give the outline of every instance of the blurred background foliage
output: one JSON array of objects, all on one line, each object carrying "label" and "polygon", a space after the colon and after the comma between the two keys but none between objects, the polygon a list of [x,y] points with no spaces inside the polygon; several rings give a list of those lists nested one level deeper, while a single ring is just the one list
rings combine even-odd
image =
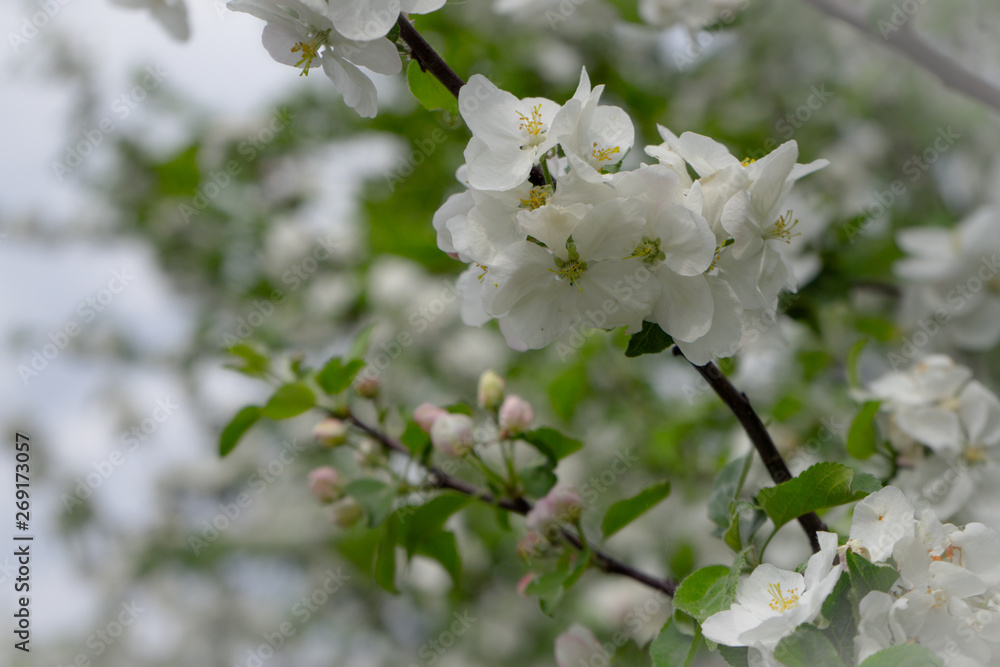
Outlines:
[{"label": "blurred background foliage", "polygon": [[[216,462],[217,433],[241,404],[262,398],[266,389],[223,369],[231,342],[242,339],[277,356],[303,355],[314,364],[345,349],[364,326],[376,325],[370,354],[393,357],[380,376],[383,403],[405,413],[421,402],[473,401],[478,374],[494,367],[548,424],[586,442],[584,450],[560,464],[560,477],[580,485],[599,475],[623,449],[641,461],[599,496],[583,523],[594,529],[604,507],[659,479],[674,483],[669,500],[609,542],[607,550],[655,574],[680,578],[699,565],[730,560],[706,517],[705,502],[718,469],[747,447],[730,414],[686,366],[669,355],[626,360],[624,333],[589,335],[575,351],[510,352],[493,324],[472,330],[458,320],[452,284],[462,266],[437,249],[430,219],[447,196],[461,189],[455,177],[469,133],[459,119],[418,107],[397,79],[379,81],[384,101],[375,120],[359,119],[328,87],[310,87],[273,103],[271,113],[236,121],[204,111],[168,82],[139,111],[150,121],[112,136],[101,161],[75,175],[97,207],[58,229],[32,217],[5,221],[18,243],[126,245],[149,255],[188,323],[181,343],[151,352],[114,328],[86,329],[67,354],[115,371],[101,396],[123,431],[146,415],[129,397],[143,373],[170,388],[196,426],[188,433],[195,456],[154,470],[155,517],[122,526],[106,503],[129,503],[122,492],[100,501],[102,489],[70,507],[62,500],[87,472],[52,461],[61,443],[35,449],[39,487],[51,495],[59,549],[71,554],[72,580],[97,600],[84,622],[58,636],[37,636],[38,652],[14,664],[68,664],[82,652],[101,665],[551,665],[553,637],[579,619],[605,640],[621,628],[641,644],[653,637],[670,611],[662,605],[633,626],[628,615],[652,596],[634,583],[589,572],[549,620],[514,588],[527,569],[515,554],[520,519],[508,533],[489,508],[471,507],[452,520],[464,555],[462,575],[456,584],[435,564],[418,557],[400,576],[401,595],[388,596],[365,573],[374,546],[363,528],[337,529],[307,492],[305,474],[328,461],[329,451],[311,445],[257,494],[253,475],[276,460],[285,442],[307,442],[315,414],[254,431],[232,457]],[[766,419],[796,472],[818,459],[845,460],[844,433],[824,434],[853,416],[845,369],[847,349],[861,337],[875,340],[870,350],[895,350],[911,332],[897,315],[900,293],[891,265],[900,255],[892,231],[917,225],[952,225],[980,206],[996,201],[1000,175],[995,113],[945,88],[911,63],[797,1],[754,2],[732,22],[689,34],[681,28],[659,31],[640,24],[633,0],[591,1],[537,4],[500,16],[485,2],[457,2],[414,22],[462,77],[479,72],[517,96],[571,97],[582,65],[605,90],[603,102],[623,106],[635,121],[638,139],[625,164],[646,160],[640,147],[659,142],[656,125],[706,134],[728,145],[737,156],[758,157],[790,138],[799,142],[801,162],[827,157],[831,166],[797,185],[796,213],[804,233],[794,241],[810,275],[777,322],[763,322],[745,353],[722,364]],[[986,2],[927,4],[916,27],[983,76],[996,76],[997,8]],[[72,43],[46,45],[47,72],[78,89],[78,127],[62,128],[68,139],[100,118],[88,95],[90,71],[72,62]],[[137,627],[97,655],[87,636],[117,616],[122,601],[134,598],[147,608]],[[948,127],[961,138],[911,183],[903,166]],[[292,610],[341,567],[346,585],[305,620]],[[245,492],[254,500],[196,555],[190,538],[211,536],[210,523]],[[768,552],[783,565],[797,563],[808,547],[794,524]],[[428,644],[451,626],[456,612],[476,619],[448,651],[427,653]],[[959,357],[996,389],[997,352]],[[882,216],[866,217],[874,202],[901,178],[907,186]],[[296,630],[271,657],[261,647],[284,622]],[[7,340],[19,360],[39,344],[29,331]],[[182,130],[170,146],[150,139],[166,118]],[[141,447],[175,448],[165,437],[153,437]],[[614,664],[643,664],[623,648]],[[936,18],[948,11],[958,19],[945,28]],[[972,38],[966,13],[981,15]],[[802,449],[811,437],[823,443],[817,452]],[[29,432],[46,432],[42,424],[17,423]]]}]

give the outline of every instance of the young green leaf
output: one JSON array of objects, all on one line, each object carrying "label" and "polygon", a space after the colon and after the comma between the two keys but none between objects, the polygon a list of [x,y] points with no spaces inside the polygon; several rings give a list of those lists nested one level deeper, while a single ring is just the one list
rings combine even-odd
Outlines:
[{"label": "young green leaf", "polygon": [[753,450],[743,457],[734,460],[726,464],[717,476],[713,485],[712,493],[708,502],[708,516],[718,527],[724,530],[728,528],[731,524],[733,501],[740,491],[745,478],[753,459]]},{"label": "young green leaf", "polygon": [[821,462],[810,467],[797,477],[774,487],[762,489],[756,497],[759,503],[778,528],[803,514],[860,500],[881,486],[877,479],[866,473],[856,473],[851,467],[831,462]]},{"label": "young green leaf", "polygon": [[650,644],[649,651],[654,667],[679,667],[689,664],[689,658],[697,647],[693,637],[686,635],[679,630],[671,617],[664,626],[658,635]]},{"label": "young green leaf", "polygon": [[431,445],[429,435],[418,426],[415,421],[409,421],[403,433],[400,437],[400,441],[405,445],[414,459],[420,461]]},{"label": "young green leaf", "polygon": [[341,358],[333,357],[316,376],[317,384],[329,395],[336,395],[348,388],[357,374],[364,366],[364,362],[359,359],[351,359],[345,364]]},{"label": "young green leaf", "polygon": [[426,536],[440,532],[448,518],[465,507],[471,502],[472,498],[466,495],[449,492],[445,492],[435,497],[416,509],[405,508],[400,510],[398,514],[400,518],[402,529],[401,543],[410,555],[414,553]]},{"label": "young green leaf", "polygon": [[711,615],[723,610],[729,609],[735,598],[735,587],[729,583],[730,568],[723,565],[712,565],[695,571],[681,582],[676,591],[674,599],[674,607],[702,622]]},{"label": "young green leaf", "polygon": [[366,512],[368,519],[368,527],[374,527],[382,523],[392,512],[396,495],[396,489],[388,484],[374,479],[365,478],[351,481],[344,487],[344,491],[358,502]]},{"label": "young green leaf", "polygon": [[351,359],[365,360],[370,340],[375,329],[375,324],[370,324],[363,328],[354,339],[350,346],[346,358]]},{"label": "young green leaf", "polygon": [[853,457],[859,459],[867,459],[876,452],[877,435],[874,423],[874,419],[881,405],[881,401],[868,401],[864,405],[852,423],[849,432],[847,442],[847,451]]},{"label": "young green leaf", "polygon": [[461,571],[461,557],[458,550],[454,534],[442,530],[425,536],[420,542],[416,549],[416,553],[438,561],[457,585]]},{"label": "young green leaf", "polygon": [[858,364],[861,354],[866,346],[870,339],[864,338],[853,343],[848,351],[847,360],[847,368],[849,381],[851,388],[861,388],[858,370]]},{"label": "young green leaf", "polygon": [[519,437],[532,445],[548,458],[553,466],[561,459],[579,450],[583,446],[581,442],[563,435],[554,429],[545,427],[521,434]]},{"label": "young green leaf", "polygon": [[645,354],[653,354],[661,352],[675,343],[672,337],[661,329],[659,325],[651,322],[644,321],[641,331],[630,336],[625,355],[629,357],[636,357]]},{"label": "young green leaf", "polygon": [[670,494],[670,482],[663,482],[649,487],[645,489],[635,496],[614,503],[607,511],[602,522],[602,531],[605,539],[609,537],[620,530],[663,500]]},{"label": "young green leaf", "polygon": [[860,667],[944,667],[944,663],[931,651],[927,648],[913,644],[899,644],[880,651],[871,656],[861,663]]},{"label": "young green leaf", "polygon": [[262,409],[257,406],[246,406],[238,412],[221,433],[219,450],[220,456],[225,457],[234,449],[245,432],[255,424],[262,415]]},{"label": "young green leaf", "polygon": [[395,594],[399,592],[395,585],[396,565],[396,544],[398,533],[398,525],[395,515],[383,526],[384,536],[377,547],[374,569],[374,577],[378,585],[389,593]]},{"label": "young green leaf", "polygon": [[844,667],[844,664],[834,647],[822,632],[813,625],[806,623],[797,627],[793,633],[781,639],[775,649],[774,656],[784,667],[813,667],[818,664],[824,667]]},{"label": "young green leaf", "polygon": [[458,101],[432,74],[424,71],[416,60],[412,60],[407,69],[407,80],[411,92],[424,108],[431,111],[440,109],[446,111],[453,116],[458,115]]},{"label": "young green leaf", "polygon": [[846,557],[850,580],[857,600],[859,601],[871,591],[888,592],[900,575],[896,568],[890,565],[880,565],[873,562],[848,550]]},{"label": "young green leaf", "polygon": [[264,377],[271,367],[271,362],[269,358],[246,343],[239,343],[228,349],[231,354],[241,358],[244,362],[241,366],[235,364],[228,366],[240,372],[253,377]]},{"label": "young green leaf", "polygon": [[315,406],[315,396],[308,386],[301,383],[291,383],[282,386],[277,389],[263,408],[263,416],[277,420],[290,418],[303,413]]},{"label": "young green leaf", "polygon": [[526,494],[532,497],[540,498],[546,495],[558,481],[556,476],[552,470],[552,465],[540,465],[522,470],[520,473],[521,484]]}]

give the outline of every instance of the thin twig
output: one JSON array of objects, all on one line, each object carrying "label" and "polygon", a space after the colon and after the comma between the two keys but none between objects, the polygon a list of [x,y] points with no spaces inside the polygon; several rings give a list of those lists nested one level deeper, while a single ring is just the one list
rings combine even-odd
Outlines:
[{"label": "thin twig", "polygon": [[971,72],[921,39],[908,25],[895,26],[883,36],[873,30],[868,18],[860,11],[837,0],[803,0],[820,11],[852,26],[874,41],[879,42],[897,51],[941,80],[944,85],[982,102],[996,111],[1000,111],[1000,89],[984,79]]},{"label": "thin twig", "polygon": [[[526,515],[532,508],[532,504],[523,498],[497,498],[487,492],[483,491],[464,481],[453,477],[436,467],[428,465],[429,483],[433,488],[447,488],[520,515]],[[677,582],[670,579],[661,579],[638,570],[590,545],[590,549],[596,566],[604,572],[625,576],[672,597],[677,587]],[[346,420],[391,450],[411,457],[411,452],[404,444],[351,415]],[[583,551],[584,547],[579,537],[565,528],[562,532],[564,538],[577,550]]]},{"label": "thin twig", "polygon": [[[739,392],[712,362],[701,366],[688,361],[697,370],[736,417],[752,442],[775,483],[779,484],[792,479],[792,475],[764,425],[752,407],[746,394]],[[807,533],[814,551],[819,551],[817,532],[829,530],[816,513],[812,512],[798,517],[799,522]],[[683,353],[675,346],[674,355],[683,357]]]}]

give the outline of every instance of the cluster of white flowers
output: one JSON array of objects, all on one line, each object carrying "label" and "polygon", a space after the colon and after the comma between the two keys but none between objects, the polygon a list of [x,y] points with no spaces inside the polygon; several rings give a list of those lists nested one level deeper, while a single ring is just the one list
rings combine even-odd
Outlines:
[{"label": "cluster of white flowers", "polygon": [[974,213],[954,228],[922,227],[903,229],[897,233],[897,244],[908,255],[894,265],[894,271],[904,282],[903,320],[913,332],[914,344],[921,337],[933,338],[939,351],[953,346],[963,350],[984,351],[993,348],[1000,340],[1000,208],[987,208]]},{"label": "cluster of white flowers", "polygon": [[449,198],[433,217],[440,249],[471,265],[458,282],[463,298],[463,321],[478,326],[495,317],[512,348],[543,348],[573,328],[640,330],[643,320],[657,323],[695,364],[735,353],[741,343],[744,319],[762,313],[773,317],[781,290],[795,290],[796,280],[784,251],[797,221],[785,200],[796,180],[828,164],[822,160],[799,166],[797,143],[789,141],[758,161],[741,161],[715,140],[688,132],[678,137],[661,126],[662,144],[645,148],[658,163],[623,172],[615,169],[635,141],[632,123],[622,108],[598,105],[604,86],[592,88],[585,69],[576,92],[563,106],[544,98],[519,99],[476,74],[460,92],[459,108],[473,135],[465,151],[466,163],[458,174],[468,189]]},{"label": "cluster of white flowers", "polygon": [[374,84],[359,66],[381,74],[398,74],[402,65],[396,46],[386,36],[398,19],[400,12],[424,14],[439,9],[445,0],[261,0],[230,0],[227,5],[232,10],[248,13],[267,22],[262,37],[263,45],[273,59],[280,63],[300,68],[305,75],[312,67],[320,66],[343,96],[345,103],[364,117],[374,117],[377,111],[377,98]]},{"label": "cluster of white flowers", "polygon": [[980,501],[993,496],[1000,477],[1000,399],[984,385],[973,379],[971,370],[942,355],[931,355],[904,372],[891,372],[870,383],[867,390],[858,394],[861,399],[881,401],[880,411],[886,415],[883,431],[898,455],[903,471],[895,482],[916,502],[929,505],[939,517],[947,519],[966,506],[975,516],[994,526],[1000,524],[995,516],[977,514],[976,507],[984,502],[969,504],[974,495]]},{"label": "cluster of white flowers", "polygon": [[963,529],[940,522],[933,512],[926,510],[916,518],[913,506],[896,487],[887,487],[862,501],[856,507],[847,547],[877,563],[892,561],[901,577],[889,592],[871,591],[860,602],[859,632],[855,639],[855,653],[859,663],[879,651],[896,644],[918,643],[932,651],[949,667],[968,667],[994,665],[1000,661],[1000,533],[980,523],[970,523]]},{"label": "cluster of white flowers", "polygon": [[[854,642],[856,664],[895,644],[918,643],[938,655],[945,665],[967,667],[993,665],[1000,659],[1000,533],[980,523],[969,523],[963,530],[940,522],[931,510],[915,517],[914,507],[897,487],[886,487],[857,504],[846,546],[839,547],[835,533],[818,533],[821,550],[810,558],[802,575],[763,563],[737,585],[736,599],[731,608],[708,617],[701,626],[705,637],[720,644],[751,647],[754,658],[750,663],[778,667],[773,649],[802,623],[818,621],[824,604],[845,569],[847,549],[873,562],[893,565],[901,575],[889,592],[871,591],[860,601],[860,621]],[[839,564],[834,562],[839,550]]]}]

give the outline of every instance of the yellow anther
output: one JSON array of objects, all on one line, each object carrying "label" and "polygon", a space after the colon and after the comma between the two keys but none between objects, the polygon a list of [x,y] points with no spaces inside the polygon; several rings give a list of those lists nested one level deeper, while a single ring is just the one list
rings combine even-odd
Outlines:
[{"label": "yellow anther", "polygon": [[772,610],[783,612],[798,605],[799,597],[794,589],[786,594],[782,593],[780,583],[768,584],[768,589],[772,597],[772,601],[769,605]]},{"label": "yellow anther", "polygon": [[520,119],[520,129],[525,131],[529,136],[529,143],[526,145],[532,147],[539,144],[544,140],[545,130],[544,124],[541,117],[541,104],[537,104],[532,108],[530,118],[518,111],[517,114]]},{"label": "yellow anther", "polygon": [[317,34],[315,38],[310,42],[298,41],[291,49],[291,53],[302,53],[301,59],[296,63],[296,67],[302,67],[303,69],[299,76],[307,76],[312,65],[312,61],[320,55],[320,50],[327,42],[329,30]]},{"label": "yellow anther", "polygon": [[790,239],[801,234],[797,233],[792,233],[792,231],[799,221],[798,219],[792,219],[792,211],[788,210],[785,214],[781,215],[775,223],[772,229],[767,235],[769,238],[773,238],[790,243]]},{"label": "yellow anther", "polygon": [[528,198],[519,200],[522,207],[534,210],[546,205],[547,202],[552,193],[550,187],[535,187],[530,190]]},{"label": "yellow anther", "polygon": [[756,160],[752,158],[747,157],[742,160],[741,163],[743,167],[747,167],[755,162]]},{"label": "yellow anther", "polygon": [[597,148],[598,144],[594,141],[593,145],[592,156],[599,161],[606,161],[611,159],[611,155],[614,155],[620,153],[620,148],[616,146],[610,148],[600,149]]}]

